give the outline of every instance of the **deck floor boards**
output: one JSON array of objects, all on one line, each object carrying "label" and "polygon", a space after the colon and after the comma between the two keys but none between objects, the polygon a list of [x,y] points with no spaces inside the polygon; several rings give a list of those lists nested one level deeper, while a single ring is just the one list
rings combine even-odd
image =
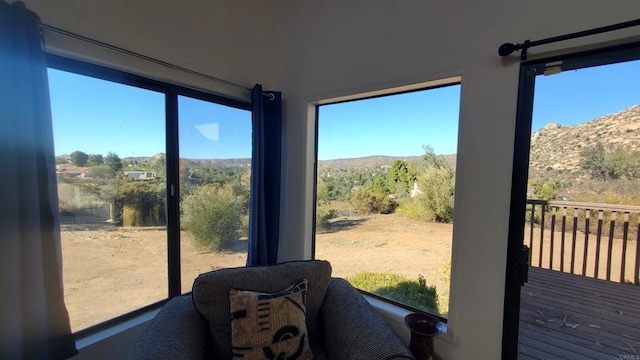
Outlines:
[{"label": "deck floor boards", "polygon": [[640,286],[612,282],[579,276],[552,270],[530,267],[529,281],[523,288],[521,294],[521,308],[519,336],[519,359],[603,359],[640,358]]}]

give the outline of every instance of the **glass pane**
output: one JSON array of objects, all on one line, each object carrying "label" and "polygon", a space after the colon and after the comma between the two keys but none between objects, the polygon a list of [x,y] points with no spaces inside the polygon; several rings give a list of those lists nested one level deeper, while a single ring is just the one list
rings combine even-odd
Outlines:
[{"label": "glass pane", "polygon": [[190,292],[194,279],[201,273],[221,268],[242,266],[246,264],[252,140],[251,135],[251,112],[205,101],[180,96],[178,100],[179,110],[181,245],[182,292]]},{"label": "glass pane", "polygon": [[72,330],[77,331],[163,299],[167,297],[167,243],[165,209],[165,94],[66,72],[50,69],[49,74],[60,210],[65,300],[70,316]]},{"label": "glass pane", "polygon": [[332,264],[334,276],[344,277],[358,288],[413,307],[444,316],[448,314],[454,190],[460,89],[459,85],[356,101],[320,106],[319,111],[318,136],[318,167],[316,217],[316,258],[329,260]]}]

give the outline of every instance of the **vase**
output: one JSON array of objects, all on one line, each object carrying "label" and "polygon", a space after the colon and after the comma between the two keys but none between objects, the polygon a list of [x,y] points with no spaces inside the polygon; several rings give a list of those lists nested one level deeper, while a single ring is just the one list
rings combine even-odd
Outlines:
[{"label": "vase", "polygon": [[411,331],[410,345],[410,349],[416,358],[416,360],[433,360],[437,359],[434,349],[433,338],[442,332],[443,328],[443,325],[436,317],[421,313],[411,313],[405,317],[405,323]]}]

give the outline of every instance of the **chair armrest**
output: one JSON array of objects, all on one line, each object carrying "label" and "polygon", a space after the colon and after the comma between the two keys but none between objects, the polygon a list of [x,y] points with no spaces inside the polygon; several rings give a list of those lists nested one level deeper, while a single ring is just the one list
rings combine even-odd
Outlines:
[{"label": "chair armrest", "polygon": [[204,359],[208,351],[209,334],[208,323],[193,306],[191,294],[174,298],[168,302],[164,306],[144,331],[128,355],[127,359],[134,360],[185,359],[199,359]]},{"label": "chair armrest", "polygon": [[330,359],[371,360],[406,359],[414,359],[409,349],[393,330],[389,327],[381,317],[358,291],[345,280],[338,278],[332,278],[325,296],[322,310],[324,330],[324,349]]}]

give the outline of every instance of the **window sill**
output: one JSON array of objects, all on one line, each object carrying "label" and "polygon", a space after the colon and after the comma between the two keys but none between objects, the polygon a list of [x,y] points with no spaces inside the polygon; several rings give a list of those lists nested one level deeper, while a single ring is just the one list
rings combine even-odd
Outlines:
[{"label": "window sill", "polygon": [[[367,295],[363,294],[365,298],[371,305],[408,345],[410,337],[410,332],[404,323],[404,317],[413,312],[406,309],[384,301]],[[443,323],[444,329],[442,333],[436,337],[436,341],[444,341],[449,343],[453,343],[452,335],[448,328],[447,323]]]},{"label": "window sill", "polygon": [[76,344],[79,354],[73,359],[102,359],[125,358],[129,350],[141,334],[146,326],[157,314],[160,310],[160,307],[149,310],[139,315],[87,335],[81,336],[76,339]]}]

